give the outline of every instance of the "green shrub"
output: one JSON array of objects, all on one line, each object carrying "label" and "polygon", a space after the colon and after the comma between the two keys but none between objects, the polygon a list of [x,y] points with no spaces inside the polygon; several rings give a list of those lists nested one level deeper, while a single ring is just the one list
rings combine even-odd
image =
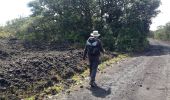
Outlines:
[{"label": "green shrub", "polygon": [[140,51],[141,49],[141,51],[145,49],[146,46],[147,48],[148,43],[143,34],[138,31],[137,29],[133,28],[126,28],[122,29],[119,33],[119,35],[118,38],[116,40],[116,44],[115,44],[118,51],[126,51],[130,52],[135,51]]}]

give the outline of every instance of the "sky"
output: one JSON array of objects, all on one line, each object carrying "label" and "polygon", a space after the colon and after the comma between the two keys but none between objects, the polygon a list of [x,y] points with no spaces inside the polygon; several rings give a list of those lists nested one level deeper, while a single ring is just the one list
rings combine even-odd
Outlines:
[{"label": "sky", "polygon": [[156,16],[158,17],[153,18],[152,23],[150,30],[156,30],[158,26],[164,25],[168,22],[170,22],[170,9],[169,11],[170,7],[170,0],[161,0],[162,3],[158,9],[162,11]]},{"label": "sky", "polygon": [[28,2],[33,1],[31,0],[0,0],[0,25],[5,25],[5,23],[9,20],[16,19],[14,18],[19,18],[20,16],[25,17],[30,15],[31,13],[30,8],[27,6]]},{"label": "sky", "polygon": [[[0,25],[5,25],[5,23],[9,20],[20,17],[20,16],[25,17],[30,15],[31,13],[30,8],[26,5],[31,1],[33,0],[0,0]],[[170,0],[161,0],[162,3],[161,6],[157,9],[161,10],[161,13],[158,14],[158,16],[152,19],[152,24],[150,29],[152,30],[156,30],[157,27],[161,25],[165,25],[168,22],[170,22],[170,10],[169,12],[170,6]]]}]

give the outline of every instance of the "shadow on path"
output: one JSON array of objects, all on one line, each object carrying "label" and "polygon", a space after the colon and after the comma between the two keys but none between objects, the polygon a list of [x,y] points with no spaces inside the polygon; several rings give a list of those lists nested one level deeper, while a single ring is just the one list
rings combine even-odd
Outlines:
[{"label": "shadow on path", "polygon": [[104,98],[109,95],[111,94],[111,88],[105,89],[99,86],[96,87],[94,88],[95,87],[91,88],[93,87],[87,88],[87,89],[91,91],[93,96],[97,97]]}]

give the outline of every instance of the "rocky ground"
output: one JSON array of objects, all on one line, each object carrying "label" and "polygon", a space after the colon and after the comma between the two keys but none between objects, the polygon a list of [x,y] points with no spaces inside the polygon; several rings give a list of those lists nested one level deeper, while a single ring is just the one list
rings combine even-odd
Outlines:
[{"label": "rocky ground", "polygon": [[[86,68],[87,70],[87,61],[83,61],[82,59],[83,51],[82,49],[77,49],[69,47],[67,44],[56,44],[58,43],[51,45],[32,45],[23,43],[23,42],[16,39],[0,39],[0,100],[19,100],[22,98],[28,97],[35,94],[40,93],[45,89],[59,83],[65,84],[73,75],[77,73],[82,73]],[[114,54],[108,53],[105,55],[109,58],[112,58]]]},{"label": "rocky ground", "polygon": [[150,38],[150,43],[151,45],[149,50],[142,54],[133,55],[132,57],[122,60],[121,62],[108,65],[106,69],[103,71],[106,73],[99,73],[97,79],[98,87],[94,88],[90,88],[87,81],[84,82],[84,86],[81,88],[77,88],[72,92],[70,93],[53,96],[49,96],[46,100],[170,100],[170,48],[170,44],[163,42],[151,39]]}]

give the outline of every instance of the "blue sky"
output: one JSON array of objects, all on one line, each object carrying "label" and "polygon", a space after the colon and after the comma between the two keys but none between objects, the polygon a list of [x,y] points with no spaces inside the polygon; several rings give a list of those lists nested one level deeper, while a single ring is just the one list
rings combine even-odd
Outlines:
[{"label": "blue sky", "polygon": [[[30,7],[29,9],[27,5],[28,3],[29,2],[33,0],[0,0],[0,14],[1,12],[0,19],[0,25],[4,25],[6,22],[6,21],[23,16],[23,17],[27,16],[31,14]],[[156,30],[157,26],[164,25],[168,22],[170,21],[170,14],[169,10],[170,6],[170,0],[160,0],[162,1],[162,5],[158,8],[162,11],[161,12],[157,17],[152,19],[153,24],[151,26],[151,30]]]}]

